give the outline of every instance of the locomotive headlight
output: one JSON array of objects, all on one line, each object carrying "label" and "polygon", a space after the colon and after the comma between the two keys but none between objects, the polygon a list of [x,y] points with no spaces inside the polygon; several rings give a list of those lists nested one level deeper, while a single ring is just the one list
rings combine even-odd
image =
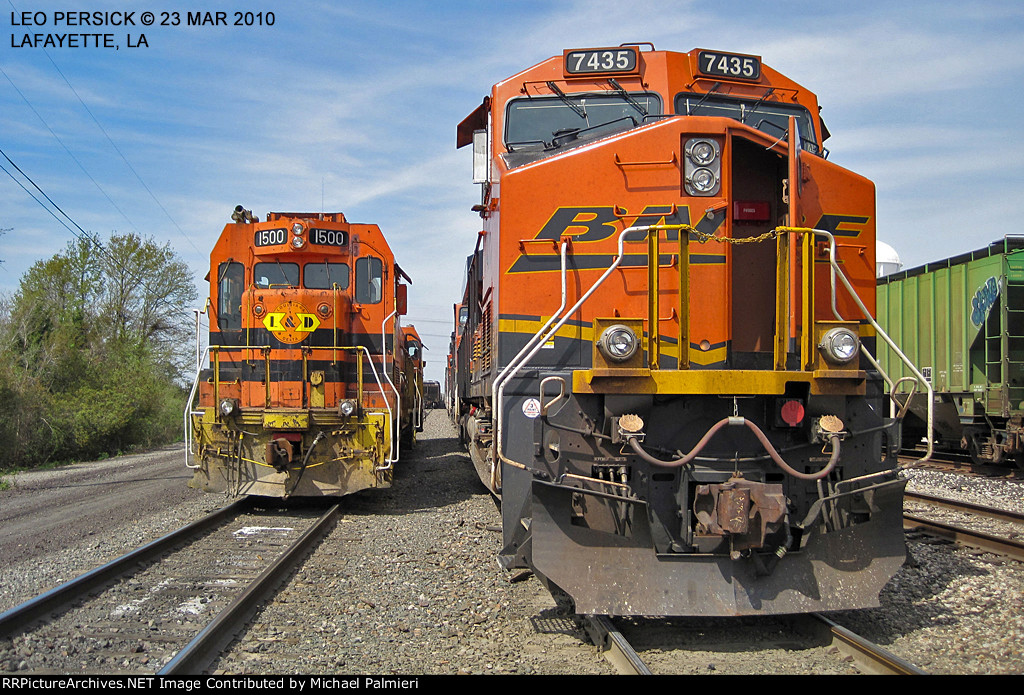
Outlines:
[{"label": "locomotive headlight", "polygon": [[687,149],[687,155],[694,164],[704,167],[712,163],[718,157],[718,148],[716,142],[708,140],[691,140]]},{"label": "locomotive headlight", "polygon": [[232,415],[237,411],[238,405],[237,401],[234,399],[222,399],[219,404],[219,408],[222,414],[227,417]]},{"label": "locomotive headlight", "polygon": [[830,362],[836,364],[845,364],[851,362],[859,353],[859,338],[850,329],[838,327],[829,330],[824,334],[818,346],[825,358]]},{"label": "locomotive headlight", "polygon": [[707,168],[699,168],[694,171],[689,179],[689,185],[699,193],[709,193],[716,188],[717,178],[713,172]]},{"label": "locomotive headlight", "polygon": [[619,362],[624,362],[633,356],[639,348],[636,334],[628,327],[624,325],[618,324],[609,327],[602,333],[598,341],[598,347],[608,359]]},{"label": "locomotive headlight", "polygon": [[304,232],[304,227],[301,223],[297,222],[292,225],[292,231],[294,235],[301,236]]},{"label": "locomotive headlight", "polygon": [[687,194],[697,196],[709,196],[717,194],[721,187],[722,164],[720,155],[721,147],[717,140],[708,138],[695,138],[687,141],[684,146],[684,181]]},{"label": "locomotive headlight", "polygon": [[350,416],[356,411],[357,405],[355,400],[351,399],[340,400],[338,407],[340,414],[344,416]]},{"label": "locomotive headlight", "polygon": [[300,236],[295,236],[292,238],[291,245],[297,249],[301,249],[305,244],[305,240]]}]

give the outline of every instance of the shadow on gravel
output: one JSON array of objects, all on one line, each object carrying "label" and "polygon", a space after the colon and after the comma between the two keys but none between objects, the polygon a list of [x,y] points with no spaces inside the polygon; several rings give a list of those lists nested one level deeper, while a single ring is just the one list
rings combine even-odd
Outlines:
[{"label": "shadow on gravel", "polygon": [[571,615],[567,614],[565,608],[559,607],[543,609],[537,615],[530,617],[530,622],[536,632],[540,634],[561,634],[576,638],[581,637],[581,631]]},{"label": "shadow on gravel", "polygon": [[415,448],[401,452],[391,489],[366,490],[341,499],[343,508],[348,514],[405,514],[447,506],[472,497],[489,494],[479,479],[466,452],[459,443],[456,432],[443,409],[428,410],[423,432],[418,433]]},{"label": "shadow on gravel", "polygon": [[923,628],[956,625],[961,621],[954,611],[942,605],[942,597],[951,590],[951,586],[964,578],[989,574],[983,569],[952,554],[953,543],[933,538],[927,534],[908,529],[906,533],[908,557],[900,571],[884,587],[880,596],[881,607],[856,611],[835,612],[834,616],[837,622],[884,646],[892,644],[900,638]]}]

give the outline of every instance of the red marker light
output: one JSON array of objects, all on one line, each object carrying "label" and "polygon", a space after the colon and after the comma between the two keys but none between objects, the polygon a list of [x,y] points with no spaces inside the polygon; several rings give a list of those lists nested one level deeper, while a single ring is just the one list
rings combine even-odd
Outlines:
[{"label": "red marker light", "polygon": [[789,400],[783,404],[780,411],[780,415],[783,421],[791,427],[795,427],[803,421],[805,414],[805,410],[801,401],[797,400]]}]

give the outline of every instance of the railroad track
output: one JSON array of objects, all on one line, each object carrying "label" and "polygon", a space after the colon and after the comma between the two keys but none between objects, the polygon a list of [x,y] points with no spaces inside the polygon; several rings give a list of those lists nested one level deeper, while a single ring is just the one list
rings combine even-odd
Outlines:
[{"label": "railroad track", "polygon": [[[792,617],[793,632],[811,635],[810,642],[824,648],[828,652],[840,654],[845,660],[851,662],[861,673],[889,675],[926,675],[925,671],[874,643],[820,614]],[[583,616],[583,623],[587,633],[606,659],[620,674],[635,675],[654,675],[654,670],[649,666],[616,625],[615,621],[607,616]],[[733,649],[727,648],[722,650],[723,661],[727,661]],[[687,666],[685,654],[677,663],[677,669]],[[736,627],[741,640],[746,625]],[[796,637],[795,642],[802,643],[809,640],[805,637]],[[761,637],[755,637],[752,642],[758,642]]]},{"label": "railroad track", "polygon": [[[959,517],[956,523],[920,515],[920,513],[904,513],[904,528],[920,528],[929,534],[941,536],[957,543],[1011,557],[1024,562],[1024,544],[1019,539],[1024,533],[1024,515],[974,504],[917,493],[905,492],[905,502],[924,504],[934,508],[953,511]],[[972,518],[981,518],[996,522],[1001,530],[997,533],[979,528],[977,522],[972,522]]]},{"label": "railroad track", "polygon": [[339,508],[336,504],[318,517],[308,510],[260,511],[244,499],[85,574],[0,615],[0,653],[16,654],[18,672],[109,672],[171,675],[201,673],[234,638],[262,600],[282,583],[320,538],[333,528]]},{"label": "railroad track", "polygon": [[831,636],[831,646],[850,658],[862,673],[881,675],[927,675],[925,671],[895,655],[874,643],[820,614],[812,614],[811,619],[819,621],[827,627]]},{"label": "railroad track", "polygon": [[995,464],[981,465],[975,464],[969,456],[948,452],[937,452],[927,461],[923,463],[918,462],[924,455],[924,451],[903,450],[899,455],[899,467],[954,473],[961,475],[987,478],[1024,479],[1024,470],[1010,464]]},{"label": "railroad track", "polygon": [[605,658],[620,674],[633,675],[653,675],[653,673],[625,637],[615,625],[610,617],[601,615],[582,616],[584,626],[590,638]]}]

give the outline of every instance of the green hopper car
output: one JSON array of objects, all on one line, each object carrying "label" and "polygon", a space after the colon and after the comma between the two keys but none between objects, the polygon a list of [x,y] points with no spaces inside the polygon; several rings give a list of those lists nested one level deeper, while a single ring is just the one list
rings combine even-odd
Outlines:
[{"label": "green hopper car", "polygon": [[[1006,237],[982,249],[878,278],[877,321],[932,384],[935,402],[934,443],[937,450],[966,451],[977,464],[1014,464],[1024,467],[1024,237]],[[927,396],[899,386],[896,400],[911,401],[903,429],[903,446],[911,446],[925,436]],[[892,352],[880,344],[879,363],[894,381],[908,373]]]}]

